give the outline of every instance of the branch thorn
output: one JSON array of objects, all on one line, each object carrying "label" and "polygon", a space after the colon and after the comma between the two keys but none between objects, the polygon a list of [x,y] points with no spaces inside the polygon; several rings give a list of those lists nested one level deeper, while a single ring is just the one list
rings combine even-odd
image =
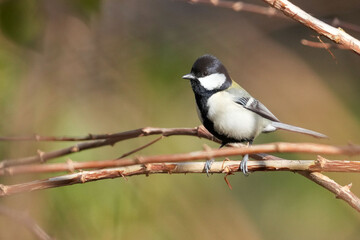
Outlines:
[{"label": "branch thorn", "polygon": [[124,172],[119,170],[118,172],[121,177],[124,178],[125,181],[128,181],[128,178],[122,173]]},{"label": "branch thorn", "polygon": [[0,184],[0,190],[2,193],[2,195],[6,195],[7,193],[7,189],[8,187],[2,184]]},{"label": "branch thorn", "polygon": [[327,160],[323,157],[319,155],[317,156],[317,160],[314,162],[321,167],[322,168],[323,168]]},{"label": "branch thorn", "polygon": [[76,172],[75,171],[74,163],[69,157],[66,161],[66,162],[68,166],[68,171],[72,173]]},{"label": "branch thorn", "polygon": [[45,162],[44,157],[43,159],[44,152],[38,149],[37,152],[39,156],[40,160],[40,162],[43,162],[41,163]]},{"label": "branch thorn", "polygon": [[71,150],[72,153],[80,151],[79,150],[79,149],[78,145],[76,145],[72,147]]}]

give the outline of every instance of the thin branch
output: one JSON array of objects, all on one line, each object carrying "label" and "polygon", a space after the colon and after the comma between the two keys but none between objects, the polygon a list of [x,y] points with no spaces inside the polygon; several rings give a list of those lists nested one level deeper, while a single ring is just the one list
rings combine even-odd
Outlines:
[{"label": "thin branch", "polygon": [[[5,175],[12,175],[56,172],[64,172],[62,171],[74,172],[74,170],[93,169],[117,167],[134,165],[140,163],[150,164],[153,163],[169,162],[172,160],[171,162],[182,162],[196,160],[189,156],[198,155],[198,152],[191,152],[186,154],[181,154],[179,158],[174,156],[174,154],[170,155],[162,155],[146,157],[147,156],[139,156],[132,159],[121,159],[97,161],[79,162],[73,162],[46,164],[24,165],[8,167],[0,170],[0,176]],[[274,170],[282,170],[295,171],[304,170],[316,172],[360,172],[360,161],[329,160],[318,156],[318,160],[291,160],[296,162],[289,162],[290,160],[275,162],[267,161],[269,167],[264,170],[269,171],[270,167],[274,167]],[[261,155],[256,157],[262,161],[253,161],[251,162],[259,167],[263,164],[263,160],[270,160],[268,159],[263,159]],[[251,149],[247,148],[243,148],[244,152],[251,152]],[[234,156],[233,154],[229,155],[225,154],[223,157],[230,156]],[[208,159],[203,154],[201,159]],[[255,167],[255,171],[259,171],[259,169]],[[282,167],[278,166],[282,163]],[[219,151],[218,149],[213,151]]]},{"label": "thin branch", "polygon": [[[0,196],[7,196],[25,192],[71,185],[106,179],[108,179],[138,175],[145,175],[165,173],[171,174],[180,173],[204,173],[205,162],[189,162],[187,163],[164,163],[140,164],[124,167],[104,169],[92,171],[83,171],[78,173],[70,174],[52,178],[25,183],[5,186],[5,185],[0,186]],[[282,160],[254,161],[249,161],[248,164],[249,171],[295,171],[315,182],[336,194],[337,197],[342,199],[348,203],[359,212],[360,210],[360,200],[354,194],[350,192],[349,187],[343,187],[320,173],[312,173],[305,171],[311,168],[321,170],[325,165],[315,161]],[[240,161],[231,161],[219,162],[213,162],[209,173],[222,173],[226,174],[239,171],[239,167]]]},{"label": "thin branch", "polygon": [[271,17],[277,17],[287,19],[287,17],[270,7],[266,7],[258,5],[243,2],[239,1],[234,2],[230,1],[224,1],[212,0],[214,1],[208,0],[188,0],[188,2],[193,3],[195,3],[206,4],[229,9],[239,12],[241,11],[263,15]]},{"label": "thin branch", "polygon": [[[196,160],[239,155],[250,153],[252,158],[263,161],[263,163],[254,161],[249,161],[249,171],[265,171],[284,170],[302,173],[306,170],[313,171],[346,171],[350,172],[357,171],[360,163],[352,161],[327,160],[319,157],[316,161],[296,161],[291,168],[287,165],[288,161],[271,155],[264,154],[264,152],[297,152],[323,154],[346,155],[360,155],[360,146],[353,145],[345,146],[332,146],[319,144],[303,143],[299,144],[287,143],[275,143],[252,146],[245,148],[208,149],[204,151],[189,153],[166,155],[137,157],[132,159],[121,159],[104,161],[84,162],[75,163],[71,161],[67,161],[67,167],[63,164],[53,164],[11,167],[2,167],[1,174],[14,174],[26,172],[41,172],[65,170],[74,171],[75,169],[112,167],[115,166],[126,166],[124,167],[81,172],[48,179],[13,185],[0,185],[0,196],[12,195],[17,193],[62,186],[122,176],[123,177],[142,174],[161,173],[186,173],[190,172],[189,168],[185,168],[181,166],[191,166],[192,163],[174,163],[175,162]],[[158,128],[145,128],[119,133],[113,138],[109,138],[98,141],[110,140],[115,142],[137,137],[159,134],[163,136],[178,135],[185,135],[202,137],[216,142],[220,142],[215,138],[202,127],[197,128],[174,129]],[[359,201],[356,196],[340,189],[340,185],[333,184],[333,180],[329,179],[325,176],[320,179],[321,173],[316,173],[313,177],[313,173],[310,173],[305,176],[332,192],[336,191],[338,197],[349,203],[352,206]],[[217,173],[223,172],[227,175],[238,170],[239,162],[237,162],[231,166],[227,166],[231,163],[223,163],[221,169],[216,169],[217,162],[212,167],[210,172]],[[193,168],[193,172],[203,172],[205,163],[193,163],[197,165],[197,170]],[[269,160],[281,160],[278,162],[269,162]],[[237,146],[240,144],[232,144],[229,146]],[[137,170],[133,170],[134,166],[138,168]],[[133,169],[132,171],[125,172],[129,169]],[[31,166],[34,170],[29,170]],[[150,143],[142,147],[152,144]]]},{"label": "thin branch", "polygon": [[360,41],[350,35],[341,29],[333,27],[323,22],[312,16],[290,2],[286,0],[262,0],[267,3],[273,7],[281,11],[287,16],[295,20],[312,29],[321,35],[325,36],[334,42],[342,45],[354,51],[355,53],[360,54]]},{"label": "thin branch", "polygon": [[[113,164],[118,164],[115,166],[126,166],[141,163],[166,162],[172,162],[189,161],[219,157],[224,157],[238,155],[280,152],[292,152],[305,153],[322,154],[345,155],[351,156],[360,154],[360,146],[353,145],[345,146],[333,146],[321,144],[305,143],[280,143],[256,145],[246,148],[227,148],[202,151],[189,153],[165,155],[156,156],[138,157],[133,159],[107,160],[100,163],[103,166],[107,164],[114,166]],[[7,160],[2,161],[2,165],[0,168],[0,174],[11,173],[10,166],[23,165],[37,161],[43,162],[50,159],[87,149],[108,145],[120,141],[138,136],[152,135],[161,133],[162,136],[179,135],[190,135],[202,137],[209,139],[215,140],[210,133],[204,131],[202,127],[187,129],[144,128],[131,131],[137,133],[132,135],[126,134],[118,134],[119,137],[96,141],[81,143],[75,146],[46,153],[41,152],[36,156],[28,157],[19,159]],[[152,142],[144,146],[143,148],[152,144]],[[99,162],[94,162],[94,165],[99,164]],[[21,166],[18,168],[22,168],[25,166]]]},{"label": "thin branch", "polygon": [[[6,196],[18,193],[63,186],[105,179],[145,174],[146,175],[152,174],[167,173],[175,174],[176,173],[204,173],[205,162],[167,163],[152,163],[131,165],[122,167],[102,169],[91,171],[83,171],[76,173],[51,178],[43,180],[19,184],[5,186],[5,185],[0,186],[0,196]],[[248,168],[250,172],[259,171],[303,171],[316,166],[314,165],[321,165],[313,161],[300,161],[296,160],[292,161],[277,160],[257,161],[248,161]],[[222,173],[235,172],[239,171],[239,167],[240,161],[217,161],[212,164],[209,173]]]},{"label": "thin branch", "polygon": [[[258,14],[270,17],[276,17],[285,19],[289,19],[288,17],[276,11],[271,7],[267,7],[249,3],[247,3],[240,1],[231,1],[211,0],[184,0],[194,4],[203,4],[230,9],[239,12],[247,12],[251,13]],[[324,19],[321,20],[334,27],[340,27],[351,31],[360,33],[360,26],[339,19],[336,17],[331,19]]]},{"label": "thin branch", "polygon": [[119,141],[126,140],[138,137],[154,135],[158,135],[160,134],[164,136],[181,135],[186,135],[203,137],[207,138],[209,137],[213,138],[202,125],[195,128],[166,128],[146,127],[127,131],[115,133],[99,134],[89,134],[85,136],[60,136],[62,137],[54,136],[42,136],[37,134],[33,136],[7,137],[4,136],[0,137],[0,141],[85,141],[106,139],[110,139],[114,138]]},{"label": "thin branch", "polygon": [[[176,135],[194,136],[198,136],[200,138],[205,138],[214,141],[218,141],[203,127],[201,126],[196,128],[159,128],[147,127],[124,132],[117,133],[113,134],[108,134],[90,135],[83,137],[37,137],[46,141],[55,141],[54,139],[58,139],[56,141],[66,141],[74,139],[70,141],[75,141],[75,139],[87,140],[94,139],[100,139],[94,141],[78,143],[78,144],[62,149],[49,152],[43,152],[38,149],[38,154],[33,156],[14,159],[5,159],[0,162],[0,170],[9,166],[19,165],[23,165],[42,162],[43,163],[49,160],[85,150],[92,149],[104,146],[112,146],[118,142],[134,138],[153,135],[161,135],[165,137]],[[21,137],[19,138],[12,138],[12,140],[18,139],[23,141],[27,137]],[[37,139],[30,138],[27,140],[35,140]],[[60,140],[62,139],[68,139],[66,140]]]},{"label": "thin branch", "polygon": [[[165,162],[172,162],[189,161],[214,158],[219,157],[224,157],[238,155],[263,153],[286,152],[308,153],[319,154],[344,155],[351,156],[360,154],[360,146],[353,145],[345,146],[334,146],[321,144],[305,143],[277,143],[256,145],[246,148],[230,148],[216,149],[187,153],[166,155],[138,157],[131,159],[120,159],[118,165],[119,166],[127,166],[142,163]],[[9,167],[17,164],[7,164],[2,166],[0,169],[0,173],[3,174],[8,171]],[[50,155],[52,158],[57,157],[55,153],[61,152],[62,150],[42,154],[43,158]],[[114,160],[107,160],[100,164],[114,164]],[[7,160],[11,163],[15,161],[20,162],[24,162],[23,159],[18,160]],[[32,157],[24,158],[26,160]],[[95,146],[101,146],[100,144]],[[35,156],[34,159],[39,156]],[[28,160],[25,164],[29,162]]]},{"label": "thin branch", "polygon": [[13,220],[21,225],[23,225],[35,235],[38,239],[43,240],[52,240],[53,238],[48,235],[31,217],[26,214],[22,212],[11,209],[6,207],[2,205],[0,205],[0,214],[4,215]]},{"label": "thin branch", "polygon": [[144,149],[150,146],[159,141],[164,137],[162,136],[161,136],[157,138],[144,145],[139,147],[120,156],[118,159],[124,158],[135,153]]},{"label": "thin branch", "polygon": [[[349,30],[355,32],[360,32],[360,26],[341,20],[338,18],[334,18],[329,20],[324,19],[322,21],[334,27],[331,31],[329,30],[327,31],[333,35],[335,28],[340,28],[336,30],[341,34],[336,33],[332,39],[336,44],[322,44],[315,42],[311,42],[306,40],[302,40],[302,44],[306,46],[318,48],[334,48],[348,50],[353,50],[358,53],[360,53],[349,46],[353,44],[356,45],[358,50],[359,42],[356,38],[348,38],[348,35],[345,33],[340,33],[344,31],[341,28]],[[187,0],[188,2],[193,3],[205,4],[229,9],[236,11],[240,11],[258,14],[267,16],[272,17],[277,17],[285,19],[291,19],[287,15],[294,19],[303,23],[302,21],[295,19],[296,13],[290,15],[288,14],[282,14],[279,12],[275,11],[275,9],[270,7],[266,7],[258,5],[246,3],[239,1],[234,2],[232,1],[208,0]],[[309,20],[310,22],[314,22],[313,27],[310,27],[321,34],[328,37],[321,28],[319,28],[321,32],[319,32],[317,25],[319,25],[312,20]],[[263,0],[271,5],[274,5],[276,1],[272,0]],[[343,38],[343,35],[346,35],[344,42],[338,39]],[[351,42],[355,39],[355,42]]]},{"label": "thin branch", "polygon": [[[45,162],[51,159],[88,149],[109,145],[113,145],[117,142],[132,138],[151,135],[160,134],[163,136],[184,135],[202,137],[210,140],[217,141],[213,136],[202,127],[194,128],[177,128],[173,129],[159,128],[144,128],[116,134],[118,136],[102,140],[80,143],[76,145],[66,148],[46,153],[44,152],[38,151],[38,155],[16,159],[3,160],[0,165],[0,171],[10,166],[20,165],[24,165],[39,162]],[[334,146],[306,143],[301,144],[281,143],[274,144],[266,144],[253,146],[246,150],[238,148],[230,148],[194,153],[191,160],[203,159],[204,153],[208,158],[217,157],[232,156],[242,154],[272,153],[273,152],[297,152],[323,154],[333,154],[354,155],[360,153],[360,146],[350,145],[352,146]],[[139,159],[123,159],[122,161],[127,163],[127,165],[135,164],[139,163]],[[180,157],[181,160],[173,160],[176,161],[180,161],[188,157],[181,154],[165,156],[165,158],[175,158]]]},{"label": "thin branch", "polygon": [[316,42],[307,40],[306,39],[302,39],[301,42],[304,46],[307,46],[315,48],[330,49],[340,49],[349,50],[349,48],[343,45],[336,44],[332,43]]},{"label": "thin branch", "polygon": [[144,164],[149,163],[176,162],[191,161],[205,159],[210,159],[220,157],[225,157],[242,155],[247,154],[270,153],[307,153],[318,154],[341,155],[351,156],[360,154],[360,146],[355,145],[343,146],[334,146],[321,144],[307,143],[291,143],[277,142],[279,143],[262,144],[250,146],[251,147],[235,148],[209,149],[205,151],[165,155],[159,155],[138,157],[130,159],[119,159],[119,166],[127,166],[141,163]]}]

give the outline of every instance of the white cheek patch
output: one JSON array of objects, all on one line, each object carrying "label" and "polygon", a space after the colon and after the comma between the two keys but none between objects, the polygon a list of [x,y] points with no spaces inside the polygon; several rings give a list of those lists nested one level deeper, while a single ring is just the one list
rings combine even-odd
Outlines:
[{"label": "white cheek patch", "polygon": [[203,87],[208,90],[213,90],[221,87],[224,82],[226,81],[226,77],[224,74],[220,73],[215,73],[205,77],[199,78],[198,79]]}]

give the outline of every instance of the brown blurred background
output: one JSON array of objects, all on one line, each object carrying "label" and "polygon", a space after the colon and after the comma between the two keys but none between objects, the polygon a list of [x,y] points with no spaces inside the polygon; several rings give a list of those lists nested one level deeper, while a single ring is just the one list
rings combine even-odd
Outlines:
[{"label": "brown blurred background", "polygon": [[[128,0],[55,0],[51,1],[21,0],[1,0],[0,5],[0,135],[11,136],[38,134],[45,135],[85,135],[89,133],[113,133],[147,126],[168,127],[193,127],[199,125],[192,92],[188,82],[181,79],[182,75],[188,73],[194,60],[202,54],[211,53],[221,59],[234,79],[261,101],[282,121],[318,131],[330,135],[330,140],[318,141],[308,137],[281,131],[259,137],[254,144],[276,141],[300,142],[304,141],[334,144],[360,143],[360,115],[360,57],[350,51],[332,50],[335,59],[325,50],[306,47],[299,44],[302,38],[317,41],[316,33],[293,21],[201,5],[192,5],[183,1],[161,0],[146,1]],[[258,172],[245,177],[241,174],[229,177],[234,190],[229,190],[221,175],[159,175],[132,177],[127,181],[120,179],[102,181],[12,196],[0,200],[1,204],[29,213],[51,236],[61,239],[310,239],[358,239],[360,232],[360,219],[357,212],[322,188],[300,176],[289,172],[267,173]],[[360,25],[360,6],[356,0],[346,1],[293,1],[318,18],[330,20],[335,17]],[[204,143],[217,148],[214,143],[192,137],[171,137],[163,140],[138,154],[157,154],[187,152],[201,149]],[[84,161],[114,158],[149,141],[151,137],[123,142],[113,146],[71,155],[73,161]],[[34,155],[37,149],[48,151],[71,145],[71,143],[15,143],[1,142],[0,147],[0,159]],[[0,239],[36,239],[24,227],[0,215]],[[360,177],[356,174],[327,174],[343,185],[353,182],[353,191],[360,196]],[[50,175],[44,175],[1,178],[1,182],[7,184],[45,178]],[[315,159],[312,155],[281,154],[288,159]],[[347,31],[359,39],[360,33]],[[259,0],[250,3],[266,6]]]}]

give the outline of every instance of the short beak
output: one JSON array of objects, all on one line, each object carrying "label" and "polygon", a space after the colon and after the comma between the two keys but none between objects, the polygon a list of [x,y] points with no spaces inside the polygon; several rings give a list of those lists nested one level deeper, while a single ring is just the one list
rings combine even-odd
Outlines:
[{"label": "short beak", "polygon": [[183,79],[194,80],[197,78],[191,73],[189,74],[185,74],[187,75],[182,76]]}]

